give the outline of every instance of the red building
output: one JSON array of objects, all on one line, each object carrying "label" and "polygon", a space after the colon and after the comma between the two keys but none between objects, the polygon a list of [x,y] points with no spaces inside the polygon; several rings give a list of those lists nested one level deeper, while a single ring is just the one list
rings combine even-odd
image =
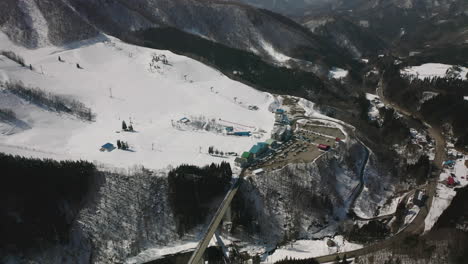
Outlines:
[{"label": "red building", "polygon": [[330,150],[331,147],[329,145],[319,144],[318,147],[320,149],[326,151]]}]

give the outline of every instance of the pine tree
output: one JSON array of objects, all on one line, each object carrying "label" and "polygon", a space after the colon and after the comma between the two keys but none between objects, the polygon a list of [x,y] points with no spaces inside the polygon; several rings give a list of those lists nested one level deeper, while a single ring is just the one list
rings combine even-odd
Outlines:
[{"label": "pine tree", "polygon": [[134,131],[133,126],[131,123],[128,128],[128,130],[133,132]]},{"label": "pine tree", "polygon": [[33,68],[31,64],[30,63],[29,67],[32,72]]},{"label": "pine tree", "polygon": [[127,126],[125,121],[122,121],[122,129],[126,131],[127,130]]},{"label": "pine tree", "polygon": [[343,259],[341,263],[344,264],[348,264],[351,263],[347,261],[346,253],[343,257]]},{"label": "pine tree", "polygon": [[117,140],[117,145],[118,149],[121,149],[122,147],[121,141],[119,140]]},{"label": "pine tree", "polygon": [[335,264],[339,264],[341,259],[339,259],[341,258],[337,255],[335,259],[335,263],[334,261]]}]

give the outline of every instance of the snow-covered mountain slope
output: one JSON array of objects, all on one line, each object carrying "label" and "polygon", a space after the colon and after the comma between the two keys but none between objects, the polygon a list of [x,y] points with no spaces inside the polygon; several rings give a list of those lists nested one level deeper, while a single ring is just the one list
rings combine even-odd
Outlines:
[{"label": "snow-covered mountain slope", "polygon": [[13,0],[5,0],[0,2],[0,30],[9,36],[15,42],[30,48],[37,47],[42,47],[48,44],[61,45],[74,41],[83,40],[98,35],[98,30],[90,24],[85,21],[80,14],[75,11],[73,7],[69,6],[65,1],[57,1],[43,0],[39,1],[31,0],[23,0],[19,1]]},{"label": "snow-covered mountain slope", "polygon": [[[25,123],[29,129],[3,129],[0,138],[0,151],[29,156],[65,159],[84,159],[126,168],[137,163],[151,168],[158,168],[185,163],[200,165],[227,160],[207,155],[208,146],[212,146],[221,151],[238,153],[251,147],[255,142],[267,139],[274,123],[274,115],[267,110],[273,99],[272,95],[257,91],[245,85],[231,80],[219,72],[196,61],[164,51],[148,49],[126,44],[112,37],[104,36],[62,48],[50,46],[35,50],[28,50],[11,43],[3,33],[0,40],[0,50],[12,50],[24,57],[27,64],[33,65],[34,71],[14,63],[4,56],[0,56],[0,81],[5,82],[22,81],[25,86],[37,87],[47,92],[68,97],[79,101],[90,107],[97,116],[95,122],[83,121],[71,115],[58,113],[36,105],[7,91],[3,87],[0,93],[0,108],[12,110],[18,119]],[[268,133],[257,133],[250,137],[238,137],[230,136],[214,131],[222,125],[232,125],[236,129],[257,132],[262,129]],[[116,145],[117,140],[127,141],[132,151],[115,150],[111,152],[100,152],[101,146],[108,142]],[[211,127],[198,128],[195,121],[201,119],[212,120]],[[135,132],[121,132],[124,119],[128,125],[132,121]],[[161,59],[163,54],[169,63],[152,62],[156,53]],[[193,121],[186,124],[179,122],[184,116]],[[248,110],[251,104],[259,107],[258,111]],[[78,70],[77,63],[83,68]],[[64,62],[58,60],[59,55]]]},{"label": "snow-covered mountain slope", "polygon": [[[187,33],[193,34],[228,47],[254,53],[269,62],[294,66],[293,61],[286,63],[291,59],[307,60],[319,67],[344,66],[351,61],[351,57],[337,46],[318,37],[297,23],[287,18],[269,11],[237,3],[222,1],[188,0],[131,0],[65,0],[61,1],[49,0],[30,0],[20,1],[8,0],[0,4],[0,30],[4,32],[17,43],[30,47],[41,47],[50,42],[55,45],[62,45],[72,41],[83,40],[97,35],[100,31],[122,39],[135,39],[135,31],[164,27],[175,28]],[[332,65],[339,61],[340,65]]]},{"label": "snow-covered mountain slope", "polygon": [[236,1],[271,10],[275,12],[281,13],[287,15],[293,16],[302,15],[308,10],[313,9],[325,9],[330,7],[337,3],[337,0],[223,0],[226,1]]}]

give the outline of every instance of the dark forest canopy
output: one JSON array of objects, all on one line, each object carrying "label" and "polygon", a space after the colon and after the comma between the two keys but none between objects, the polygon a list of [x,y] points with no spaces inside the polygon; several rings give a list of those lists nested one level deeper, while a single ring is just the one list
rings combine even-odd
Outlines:
[{"label": "dark forest canopy", "polygon": [[84,161],[56,161],[48,159],[43,160],[9,155],[0,153],[0,167],[2,172],[0,179],[0,235],[0,248],[33,248],[45,242],[66,241],[74,218],[84,203],[85,198],[89,191],[93,177],[97,175],[96,167],[92,164]]},{"label": "dark forest canopy", "polygon": [[230,164],[225,161],[220,164],[213,164],[201,168],[193,165],[182,165],[170,171],[168,176],[169,188],[169,199],[173,210],[178,221],[178,231],[181,236],[187,231],[204,221],[212,208],[212,204],[216,198],[221,197],[225,194],[231,183],[232,175]]}]

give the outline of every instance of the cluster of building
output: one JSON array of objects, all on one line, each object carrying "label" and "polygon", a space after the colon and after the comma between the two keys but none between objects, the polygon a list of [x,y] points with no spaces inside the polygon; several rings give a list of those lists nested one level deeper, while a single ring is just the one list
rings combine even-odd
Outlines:
[{"label": "cluster of building", "polygon": [[286,113],[283,109],[277,109],[275,113],[275,122],[273,130],[271,136],[271,138],[279,141],[288,141],[292,136],[292,130],[291,128],[289,119]]},{"label": "cluster of building", "polygon": [[277,109],[275,113],[275,125],[270,138],[264,142],[259,142],[253,146],[252,146],[250,150],[245,152],[239,157],[235,159],[235,164],[243,168],[244,168],[254,163],[264,156],[271,150],[276,149],[279,145],[279,141],[284,142],[289,140],[292,136],[292,132],[289,120],[286,113],[283,109]]},{"label": "cluster of building", "polygon": [[253,134],[249,131],[234,131],[234,127],[230,126],[226,127],[225,127],[227,135],[240,136],[245,136],[249,137]]}]

